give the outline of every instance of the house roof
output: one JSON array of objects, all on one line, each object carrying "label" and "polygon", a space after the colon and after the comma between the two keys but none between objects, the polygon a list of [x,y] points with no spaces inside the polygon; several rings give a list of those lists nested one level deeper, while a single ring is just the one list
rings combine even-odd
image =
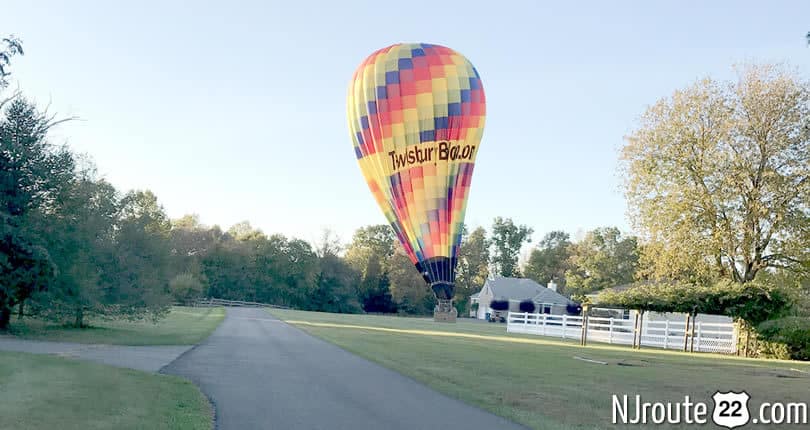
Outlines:
[{"label": "house roof", "polygon": [[520,301],[530,299],[536,302],[542,303],[566,305],[573,302],[556,292],[545,287],[530,279],[524,278],[517,278],[500,277],[493,279],[489,279],[484,286],[492,289],[493,297],[502,299],[515,300]]},{"label": "house roof", "polygon": [[533,297],[533,301],[539,303],[554,304],[567,305],[573,303],[572,301],[558,293],[548,288],[541,286],[541,290],[537,295]]}]

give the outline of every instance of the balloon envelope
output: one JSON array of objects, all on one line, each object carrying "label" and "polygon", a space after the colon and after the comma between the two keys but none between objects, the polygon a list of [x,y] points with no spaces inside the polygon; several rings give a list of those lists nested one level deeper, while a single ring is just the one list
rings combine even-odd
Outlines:
[{"label": "balloon envelope", "polygon": [[367,184],[411,260],[440,299],[451,299],[454,293],[455,271],[470,182],[483,131],[485,115],[485,96],[478,72],[466,58],[449,48],[432,44],[411,43],[393,45],[372,53],[357,69],[350,85],[347,104],[349,126],[354,145],[354,150]]}]

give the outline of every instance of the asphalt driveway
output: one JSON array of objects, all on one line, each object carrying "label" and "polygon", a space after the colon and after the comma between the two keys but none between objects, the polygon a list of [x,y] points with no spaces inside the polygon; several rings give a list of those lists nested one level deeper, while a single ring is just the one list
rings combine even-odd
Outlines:
[{"label": "asphalt driveway", "polygon": [[463,429],[468,430],[519,429],[523,427],[443,395],[411,379],[354,355],[276,319],[262,309],[228,308],[226,319],[206,341],[188,351],[161,371],[186,377],[198,384],[215,405],[217,428],[225,430],[272,429],[393,429]]}]

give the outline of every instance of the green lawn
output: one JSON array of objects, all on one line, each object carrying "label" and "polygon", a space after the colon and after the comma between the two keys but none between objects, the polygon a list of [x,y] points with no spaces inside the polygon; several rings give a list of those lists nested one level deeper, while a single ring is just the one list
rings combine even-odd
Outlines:
[{"label": "green lawn", "polygon": [[178,377],[148,373],[46,355],[0,352],[0,428],[20,430],[29,429],[202,429],[212,429],[212,411],[205,397],[191,382]]},{"label": "green lawn", "polygon": [[189,345],[198,343],[207,337],[220,323],[224,318],[225,312],[223,308],[203,308],[173,307],[167,317],[155,323],[147,320],[141,321],[107,321],[101,320],[89,321],[91,327],[81,329],[71,328],[60,324],[28,318],[22,320],[12,319],[10,333],[23,338],[72,342],[127,345]]},{"label": "green lawn", "polygon": [[[763,361],[705,354],[687,354],[670,351],[651,350],[634,351],[628,348],[609,345],[582,347],[574,343],[536,336],[506,335],[505,325],[464,321],[454,324],[435,323],[430,320],[379,316],[326,314],[272,309],[271,314],[295,324],[305,331],[422,382],[439,391],[531,427],[539,429],[598,428],[611,427],[611,394],[641,395],[644,400],[682,400],[685,394],[712,407],[711,396],[716,390],[745,390],[752,396],[751,405],[757,405],[762,401],[810,401],[810,374],[793,370],[810,371],[810,363],[779,361]],[[609,362],[603,365],[576,360],[574,356]],[[398,332],[376,330],[372,328],[410,330]],[[350,325],[367,327],[341,327],[337,325]]]}]

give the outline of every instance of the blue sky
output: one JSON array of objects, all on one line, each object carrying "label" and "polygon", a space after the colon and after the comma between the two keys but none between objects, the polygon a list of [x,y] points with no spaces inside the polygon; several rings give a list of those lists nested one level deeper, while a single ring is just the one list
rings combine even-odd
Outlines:
[{"label": "blue sky", "polygon": [[810,2],[685,2],[554,2],[466,1],[210,2],[150,1],[136,2],[78,1],[74,2],[10,0],[0,6],[0,34],[14,33],[23,39],[27,56],[13,60],[15,84],[42,105],[51,102],[51,111],[83,119],[60,127],[53,138],[93,157],[102,175],[121,189],[152,189],[172,217],[197,212],[205,223],[228,226],[245,218],[264,230],[315,240],[323,228],[332,228],[347,242],[356,227],[385,221],[367,189],[355,161],[345,119],[345,93],[354,68],[372,51],[395,42],[426,42],[447,45],[467,56],[480,72],[487,95],[487,123],[469,198],[468,224],[490,226],[493,216],[508,216],[535,228],[535,239],[556,228],[573,234],[607,224],[630,230],[617,169],[617,151],[647,105],[702,76],[733,78],[732,64],[748,61],[787,61],[808,76],[810,55],[804,36],[810,29]]}]

